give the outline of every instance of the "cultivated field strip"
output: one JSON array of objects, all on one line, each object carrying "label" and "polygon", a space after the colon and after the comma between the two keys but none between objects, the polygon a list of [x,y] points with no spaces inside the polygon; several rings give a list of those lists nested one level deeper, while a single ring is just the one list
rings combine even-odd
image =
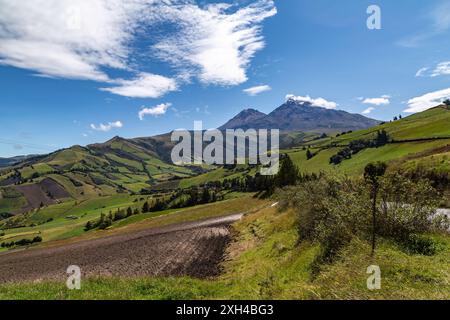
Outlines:
[{"label": "cultivated field strip", "polygon": [[159,228],[150,229],[134,233],[118,235],[51,248],[31,249],[0,254],[0,283],[24,281],[61,280],[67,279],[66,269],[71,265],[76,265],[81,268],[83,277],[96,276],[118,277],[167,276],[186,275],[203,278],[217,275],[226,245],[230,239],[229,225],[240,219],[243,215],[234,215],[225,217],[210,219],[198,222],[185,223]]}]

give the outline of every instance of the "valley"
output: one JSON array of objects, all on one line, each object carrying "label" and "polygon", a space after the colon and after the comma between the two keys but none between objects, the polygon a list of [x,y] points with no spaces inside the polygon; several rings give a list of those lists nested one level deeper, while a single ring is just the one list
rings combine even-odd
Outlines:
[{"label": "valley", "polygon": [[[321,264],[318,276],[311,271],[322,251],[322,245],[314,241],[298,242],[298,207],[280,207],[284,193],[278,177],[260,178],[258,166],[244,165],[212,166],[176,166],[170,163],[169,154],[173,145],[168,134],[150,138],[127,139],[116,137],[105,143],[86,146],[76,146],[47,155],[35,156],[0,170],[0,269],[0,298],[16,297],[29,298],[171,298],[184,297],[196,299],[209,298],[299,299],[334,298],[407,298],[422,297],[443,298],[449,263],[438,265],[439,261],[448,261],[449,236],[444,232],[427,231],[434,247],[430,256],[409,252],[405,244],[387,237],[380,240],[379,254],[375,257],[367,256],[367,244],[364,237],[353,237],[350,243],[358,249],[353,253],[343,246],[341,259],[329,264]],[[387,164],[389,174],[398,174],[413,181],[428,180],[439,193],[438,207],[449,207],[450,153],[450,109],[443,105],[418,114],[358,130],[340,130],[341,125],[326,131],[283,131],[281,137],[281,154],[299,168],[298,187],[324,179],[361,179],[368,163],[381,161]],[[380,295],[362,290],[356,281],[365,279],[358,259],[382,261],[392,285]],[[74,264],[82,267],[86,291],[75,293],[61,290],[67,266]],[[431,285],[426,281],[408,284],[402,291],[403,280],[395,271],[402,259],[408,260],[408,274],[425,277],[429,272],[439,291],[431,293]],[[239,120],[239,125],[248,126],[262,115],[251,112]],[[344,275],[352,284],[337,293],[337,274]],[[122,296],[113,295],[111,289],[123,292]],[[303,108],[289,103],[281,107]],[[358,276],[350,281],[352,269]],[[340,155],[339,164],[332,161]]]}]

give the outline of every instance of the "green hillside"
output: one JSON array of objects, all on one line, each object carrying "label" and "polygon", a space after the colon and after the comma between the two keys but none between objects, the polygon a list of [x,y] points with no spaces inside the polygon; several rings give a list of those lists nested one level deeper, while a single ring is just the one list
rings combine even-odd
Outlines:
[{"label": "green hillside", "polygon": [[[417,161],[422,158],[426,161],[431,156],[439,156],[444,163],[441,167],[448,168],[442,155],[449,152],[450,140],[450,110],[446,107],[440,106],[406,118],[380,125],[370,129],[347,133],[315,141],[294,149],[285,150],[299,167],[301,171],[311,173],[336,171],[353,175],[361,174],[366,164],[375,161],[382,161],[399,165],[406,163],[413,159]],[[347,159],[336,165],[330,163],[330,158],[345,148],[351,143],[359,140],[368,141],[375,139],[377,133],[384,129],[392,140],[385,145],[375,148],[366,148],[356,154],[352,155],[351,159]],[[315,155],[312,159],[307,159],[307,149]],[[436,161],[428,161],[432,166]]]},{"label": "green hillside", "polygon": [[[170,161],[170,154],[173,144],[170,140],[170,134],[147,138],[125,139],[116,137],[104,143],[91,145],[86,147],[76,146],[44,156],[29,158],[16,166],[0,169],[0,213],[17,214],[38,209],[41,205],[48,206],[71,200],[83,201],[95,198],[113,196],[117,194],[136,194],[148,189],[162,190],[167,189],[187,188],[215,181],[222,181],[248,175],[256,175],[257,169],[244,166],[225,168],[206,166],[173,166]],[[430,166],[445,174],[449,174],[449,162],[446,156],[450,151],[450,110],[443,105],[399,120],[381,124],[371,129],[327,135],[296,132],[282,132],[281,139],[282,152],[287,153],[304,173],[337,172],[353,175],[361,174],[366,164],[373,161],[383,161],[410,171],[423,166]],[[373,141],[379,132],[384,130],[389,136],[389,142],[377,147],[365,147],[337,164],[331,164],[330,159],[357,141]],[[307,153],[312,154],[312,158],[308,160]]]},{"label": "green hillside", "polygon": [[[40,203],[45,205],[56,204],[69,198],[73,200],[83,200],[123,193],[137,193],[156,184],[176,178],[193,177],[206,171],[202,167],[180,167],[172,165],[164,161],[164,156],[154,150],[155,146],[150,145],[151,137],[144,140],[128,140],[117,137],[107,142],[85,147],[77,146],[55,152],[46,156],[30,159],[13,167],[5,168],[0,171],[0,213],[6,212],[14,214],[21,213],[38,208]],[[156,146],[161,142],[153,142]],[[13,189],[14,196],[10,196]]]}]

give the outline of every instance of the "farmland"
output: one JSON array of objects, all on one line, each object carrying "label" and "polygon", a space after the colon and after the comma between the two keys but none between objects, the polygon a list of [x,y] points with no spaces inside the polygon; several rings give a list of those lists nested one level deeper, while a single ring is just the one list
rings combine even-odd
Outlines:
[{"label": "farmland", "polygon": [[[1,231],[0,242],[14,245],[0,248],[0,265],[6,270],[0,278],[0,298],[123,299],[205,299],[406,299],[421,298],[442,299],[445,295],[445,285],[448,281],[449,235],[437,232],[425,235],[436,246],[435,254],[428,256],[408,252],[391,238],[380,239],[376,257],[370,257],[367,252],[370,245],[365,238],[354,237],[348,245],[340,249],[339,259],[322,267],[319,275],[311,271],[323,247],[314,241],[299,242],[298,227],[299,220],[292,208],[280,210],[273,204],[277,198],[263,200],[256,197],[256,192],[247,190],[243,182],[255,178],[258,168],[245,165],[218,167],[177,167],[166,163],[161,156],[141,146],[148,140],[115,138],[109,142],[87,148],[77,146],[42,158],[36,163],[24,163],[12,169],[6,168],[0,177],[0,212],[14,213],[0,220]],[[306,139],[297,134],[287,135],[295,141],[296,146],[282,151],[298,166],[301,173],[324,173],[331,177],[344,175],[356,180],[361,176],[368,162],[385,161],[390,171],[413,176],[419,173],[445,180],[449,172],[450,133],[441,118],[448,120],[450,111],[445,108],[435,108],[423,113],[365,130],[327,135],[305,135]],[[374,261],[382,266],[388,283],[383,291],[371,293],[365,289],[365,270],[360,261]],[[365,147],[337,164],[332,164],[330,159],[356,141],[372,141],[384,129],[391,139],[388,143],[374,147]],[[83,291],[71,293],[63,287],[67,264],[79,264],[84,271]],[[145,205],[158,203],[166,200],[169,206],[153,211],[144,211]],[[111,223],[103,227],[86,228],[89,223],[100,221],[108,215]],[[25,249],[13,244],[25,240],[30,241],[38,236],[43,242],[29,244]],[[198,197],[206,190],[209,199],[213,191],[216,198],[213,202],[199,202]],[[441,204],[448,206],[448,190],[441,188],[443,198]],[[193,195],[198,200],[186,206],[178,205]],[[124,212],[130,212],[117,220],[111,218]],[[429,126],[429,122],[437,122],[437,127]],[[150,143],[160,143],[160,138]]]}]

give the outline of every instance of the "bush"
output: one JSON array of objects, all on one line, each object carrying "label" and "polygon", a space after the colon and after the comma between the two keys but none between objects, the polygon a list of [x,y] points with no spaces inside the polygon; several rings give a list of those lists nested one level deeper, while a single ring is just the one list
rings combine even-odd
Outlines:
[{"label": "bush", "polygon": [[[340,249],[351,241],[355,237],[367,240],[372,237],[371,187],[361,179],[352,180],[345,177],[321,176],[318,180],[304,182],[297,186],[278,190],[276,196],[280,201],[280,208],[293,207],[297,214],[297,224],[299,241],[310,241],[320,243],[322,251],[317,259],[316,263],[331,263],[336,257]],[[416,252],[427,254],[433,254],[433,245],[414,236],[438,230],[445,230],[449,225],[440,218],[435,217],[435,203],[439,196],[427,181],[414,182],[393,174],[380,179],[380,195],[377,205],[377,221],[376,235],[391,239],[403,245],[407,243]]]},{"label": "bush", "polygon": [[419,254],[427,256],[431,256],[436,254],[439,248],[439,244],[435,242],[432,238],[420,235],[412,234],[403,244],[406,249],[412,254]]},{"label": "bush", "polygon": [[278,196],[281,200],[282,207],[292,206],[296,210],[298,222],[297,223],[298,232],[300,241],[309,240],[307,241],[319,242],[322,246],[322,252],[319,259],[322,261],[332,262],[339,249],[350,241],[353,236],[357,236],[365,234],[368,230],[370,215],[370,200],[368,194],[363,186],[360,182],[351,180],[346,178],[323,177],[318,180],[302,183],[300,186],[282,190],[278,192]]},{"label": "bush", "polygon": [[380,199],[378,219],[378,228],[377,232],[382,236],[390,238],[400,242],[405,242],[414,234],[420,234],[437,231],[446,230],[448,227],[448,222],[446,218],[436,216],[436,211],[439,201],[439,193],[432,187],[430,182],[426,180],[422,180],[415,182],[397,173],[393,173],[383,178],[380,182]]},{"label": "bush", "polygon": [[43,237],[37,236],[34,238],[33,238],[32,242],[34,243],[38,243],[42,242],[43,239],[41,238]]}]

